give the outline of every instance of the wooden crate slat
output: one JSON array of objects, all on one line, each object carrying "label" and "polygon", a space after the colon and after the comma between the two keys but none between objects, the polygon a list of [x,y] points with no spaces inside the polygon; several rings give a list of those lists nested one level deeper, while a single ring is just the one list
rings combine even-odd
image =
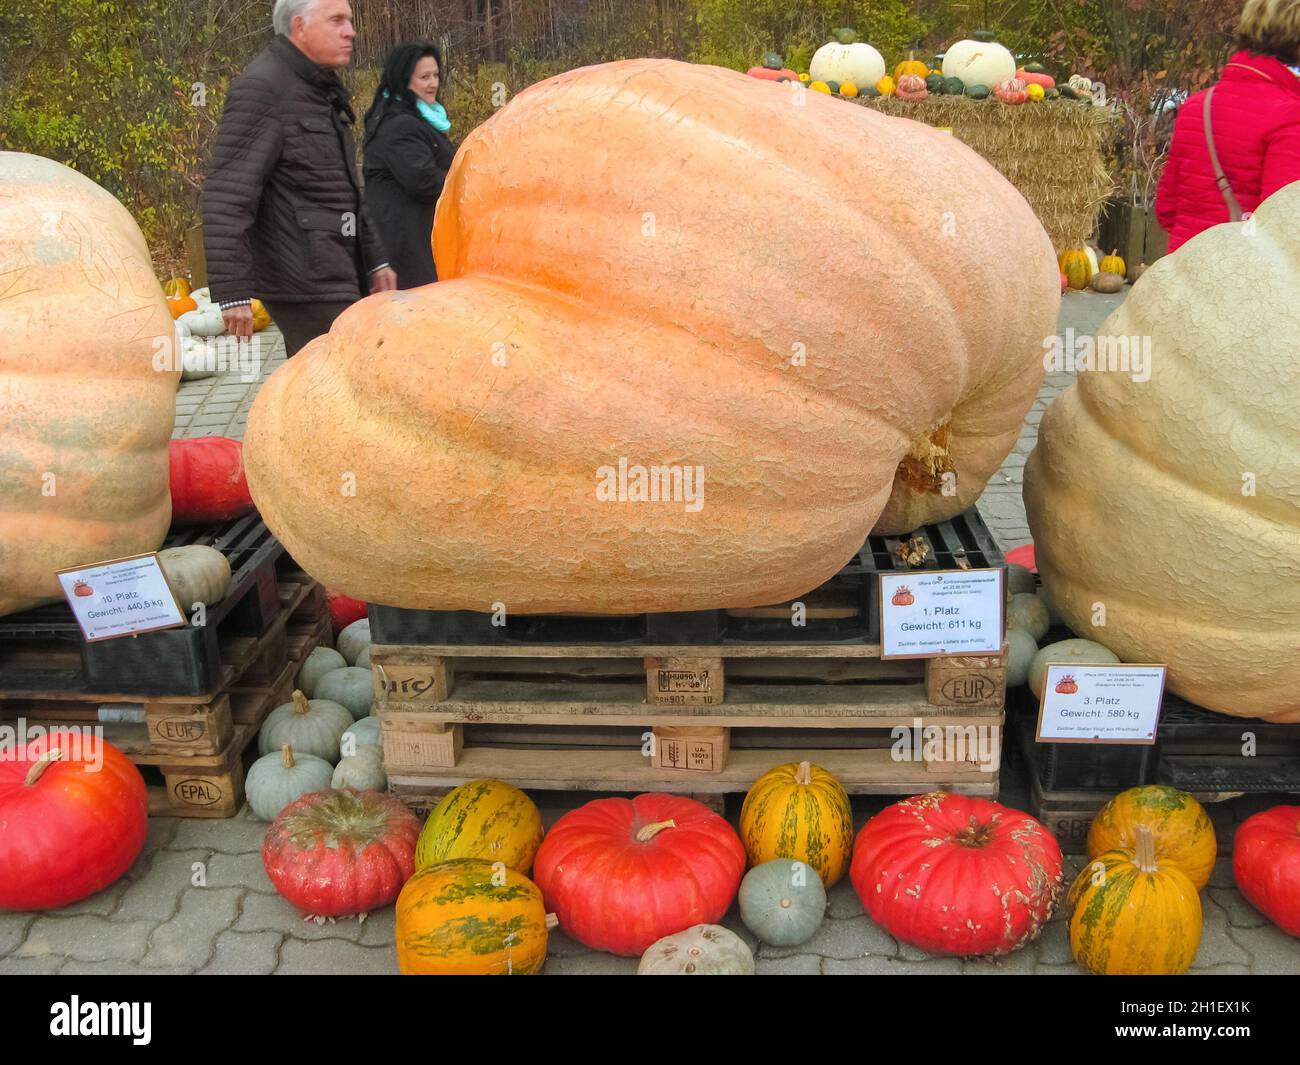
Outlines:
[{"label": "wooden crate slat", "polygon": [[[565,751],[562,765],[557,766],[555,752],[541,749],[466,748],[454,768],[427,770],[419,774],[389,773],[390,790],[395,794],[456,785],[467,780],[488,777],[504,779],[525,790],[654,791],[720,793],[746,791],[757,778],[777,764],[800,760],[808,752],[796,750],[732,750],[726,767],[719,773],[657,770],[640,752],[617,749]],[[921,762],[902,763],[893,761],[888,750],[855,751],[817,751],[816,762],[836,776],[850,793],[911,794],[932,789],[939,785]],[[944,786],[962,794],[996,796],[998,787],[998,772],[953,771],[943,781]]]}]

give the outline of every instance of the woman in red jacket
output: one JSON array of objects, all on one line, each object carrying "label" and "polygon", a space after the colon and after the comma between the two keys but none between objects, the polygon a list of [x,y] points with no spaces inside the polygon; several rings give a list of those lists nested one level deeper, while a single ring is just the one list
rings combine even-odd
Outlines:
[{"label": "woman in red jacket", "polygon": [[[1242,213],[1250,213],[1275,190],[1300,179],[1300,0],[1247,0],[1237,29],[1240,50],[1232,56],[1213,89],[1192,95],[1178,112],[1170,153],[1157,190],[1156,218],[1170,236],[1168,248],[1170,252],[1206,228],[1232,220],[1231,198]],[[1212,139],[1206,139],[1206,93],[1212,93],[1210,107]],[[1220,180],[1214,162],[1215,153],[1225,181]]]}]

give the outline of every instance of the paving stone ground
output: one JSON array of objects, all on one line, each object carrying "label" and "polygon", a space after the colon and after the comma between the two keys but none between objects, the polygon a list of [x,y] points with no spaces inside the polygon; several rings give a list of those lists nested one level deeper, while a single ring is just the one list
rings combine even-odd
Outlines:
[{"label": "paving stone ground", "polygon": [[[364,922],[307,923],[275,893],[261,865],[260,849],[265,827],[246,810],[229,820],[153,818],[144,851],[123,880],[96,896],[64,909],[40,914],[0,913],[0,974],[155,973],[161,974],[396,973],[392,907],[373,914]],[[755,947],[758,973],[923,975],[943,973],[1077,975],[1064,924],[1059,912],[1037,941],[1005,959],[939,959],[895,940],[867,918],[846,877],[829,892],[828,919],[814,938],[797,949],[778,949],[756,944],[733,910],[723,921]],[[1291,974],[1300,972],[1300,941],[1281,933],[1246,902],[1235,889],[1229,859],[1221,858],[1202,897],[1206,924],[1192,973]],[[241,436],[257,385],[283,361],[283,345],[274,327],[259,335],[265,354],[255,376],[236,372],[181,384],[175,436]],[[1043,409],[1073,381],[1070,374],[1049,374],[1015,449],[980,501],[978,507],[1005,550],[1030,539],[1020,495],[1024,459],[1032,449]],[[592,951],[558,931],[551,938],[547,974],[632,974],[637,961]],[[1091,333],[1123,297],[1068,293],[1058,326]],[[1001,801],[1022,810],[1030,806],[1024,769],[1013,756],[1004,767]],[[537,796],[547,824],[591,796],[559,793]],[[1224,803],[1226,827],[1274,801],[1270,796]],[[858,797],[853,804],[859,826],[887,800]],[[1079,869],[1079,858],[1067,856],[1067,879]],[[734,796],[728,811],[734,822],[739,807]]]}]

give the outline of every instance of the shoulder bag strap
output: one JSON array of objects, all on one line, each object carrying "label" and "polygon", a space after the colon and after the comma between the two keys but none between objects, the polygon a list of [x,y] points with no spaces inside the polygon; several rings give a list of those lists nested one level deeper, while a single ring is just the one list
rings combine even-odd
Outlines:
[{"label": "shoulder bag strap", "polygon": [[1205,93],[1203,107],[1204,129],[1211,162],[1216,176],[1216,182],[1229,210],[1231,221],[1242,221],[1243,214],[1239,203],[1231,188],[1229,180],[1219,160],[1213,136],[1211,114],[1211,102],[1215,86],[1211,88]]}]

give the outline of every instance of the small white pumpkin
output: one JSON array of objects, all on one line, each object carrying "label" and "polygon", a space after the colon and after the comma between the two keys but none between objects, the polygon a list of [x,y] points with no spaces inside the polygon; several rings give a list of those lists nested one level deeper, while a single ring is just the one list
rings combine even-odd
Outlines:
[{"label": "small white pumpkin", "polygon": [[261,756],[250,768],[245,781],[245,792],[252,812],[261,820],[271,822],[288,805],[303,795],[329,788],[333,770],[329,763],[310,754],[296,753],[287,743],[281,749]]},{"label": "small white pumpkin", "polygon": [[369,746],[381,749],[383,745],[380,718],[371,716],[360,719],[346,730],[340,741],[341,753],[345,758],[355,754],[363,747]]},{"label": "small white pumpkin", "polygon": [[306,694],[308,698],[314,698],[316,694],[316,686],[322,676],[333,671],[345,668],[348,664],[342,655],[334,649],[322,646],[318,646],[309,653],[301,666],[295,685]]},{"label": "small white pumpkin", "polygon": [[355,754],[342,758],[333,771],[331,786],[335,788],[350,787],[361,790],[387,791],[387,778],[384,768],[383,751],[373,746],[363,746],[358,748]]},{"label": "small white pumpkin", "polygon": [[177,321],[183,321],[185,326],[194,337],[219,337],[227,331],[220,307],[212,303],[199,304],[197,309],[186,312],[178,317]]},{"label": "small white pumpkin", "polygon": [[184,612],[188,615],[196,603],[217,604],[224,598],[232,580],[232,573],[229,561],[219,550],[205,545],[188,545],[159,551],[159,564]]},{"label": "small white pumpkin", "polygon": [[856,34],[850,29],[835,30],[836,40],[825,44],[819,48],[812,58],[809,69],[809,76],[812,81],[851,83],[859,88],[874,87],[886,73],[886,66],[882,54],[870,44],[856,41]]},{"label": "small white pumpkin", "polygon": [[308,700],[301,690],[294,690],[291,701],[272,710],[262,725],[259,735],[259,753],[264,754],[280,749],[287,744],[300,752],[322,758],[332,765],[339,760],[341,737],[353,723],[352,715],[345,707],[327,700]]},{"label": "small white pumpkin", "polygon": [[718,925],[700,924],[656,941],[644,952],[638,967],[638,975],[753,975],[755,971],[753,955],[748,945],[730,930]]},{"label": "small white pumpkin", "polygon": [[1102,645],[1085,639],[1069,639],[1044,646],[1035,655],[1030,664],[1028,680],[1031,690],[1036,697],[1041,697],[1048,665],[1057,663],[1106,665],[1120,662],[1118,656]]},{"label": "small white pumpkin", "polygon": [[997,42],[966,39],[955,42],[945,52],[942,68],[944,77],[958,77],[967,88],[975,85],[984,85],[991,89],[1014,77],[1016,72],[1016,62],[1010,51]]},{"label": "small white pumpkin", "polygon": [[371,669],[370,656],[370,652],[371,648],[368,644],[359,654],[354,665],[360,668]]},{"label": "small white pumpkin", "polygon": [[336,641],[337,650],[341,653],[346,660],[348,665],[356,665],[359,654],[371,644],[370,622],[368,617],[353,622],[341,630]]},{"label": "small white pumpkin", "polygon": [[348,708],[354,719],[360,720],[367,717],[371,712],[374,696],[372,671],[362,668],[349,666],[324,673],[316,682],[313,694],[315,698],[330,700]]},{"label": "small white pumpkin", "polygon": [[1014,594],[1025,593],[1034,593],[1037,586],[1034,574],[1026,567],[1018,564],[1010,563],[1006,566],[1007,594],[1008,598]]}]

